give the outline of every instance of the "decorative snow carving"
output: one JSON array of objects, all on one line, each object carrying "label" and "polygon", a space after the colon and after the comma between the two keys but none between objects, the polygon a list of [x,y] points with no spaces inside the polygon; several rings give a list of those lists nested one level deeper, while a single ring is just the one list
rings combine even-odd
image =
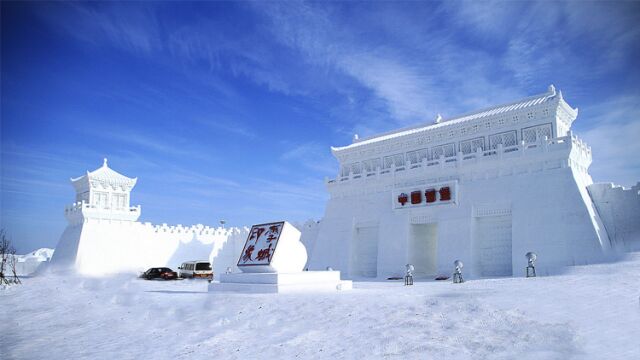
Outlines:
[{"label": "decorative snow carving", "polygon": [[516,131],[515,130],[492,135],[489,136],[489,143],[491,149],[496,149],[500,144],[504,147],[508,147],[517,145],[517,140]]},{"label": "decorative snow carving", "polygon": [[461,143],[460,144],[460,151],[464,154],[469,154],[475,152],[480,148],[480,149],[484,150],[484,138],[482,137],[459,142]]},{"label": "decorative snow carving", "polygon": [[552,131],[551,124],[545,124],[541,125],[531,127],[522,129],[522,138],[525,143],[533,143],[545,138],[550,139],[552,136]]},{"label": "decorative snow carving", "polygon": [[406,193],[401,193],[398,197],[398,201],[403,207],[408,201],[408,197]]},{"label": "decorative snow carving", "polygon": [[408,162],[412,165],[422,163],[423,159],[427,158],[427,149],[421,149],[413,151],[407,153],[406,156]]},{"label": "decorative snow carving", "polygon": [[386,169],[390,168],[394,166],[399,167],[404,165],[404,154],[395,154],[397,155],[393,155],[385,157],[384,158],[384,164],[383,162],[384,167],[382,168]]}]

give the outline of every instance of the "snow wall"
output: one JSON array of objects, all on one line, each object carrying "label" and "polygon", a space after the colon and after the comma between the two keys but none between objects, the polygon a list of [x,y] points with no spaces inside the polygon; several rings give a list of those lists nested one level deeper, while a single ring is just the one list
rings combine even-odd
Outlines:
[{"label": "snow wall", "polygon": [[[168,266],[175,270],[183,262],[197,260],[210,260],[215,274],[224,273],[229,266],[235,273],[240,270],[235,266],[249,231],[248,227],[236,228],[209,227],[200,224],[188,227],[181,226],[155,225],[133,221],[86,218],[82,222],[70,224],[62,235],[50,264],[50,269],[55,272],[66,271],[75,271],[82,275],[91,276],[101,276],[122,273],[139,273],[150,267]],[[307,243],[312,242],[317,223],[310,221],[297,227],[303,229],[303,238]]]},{"label": "snow wall", "polygon": [[623,251],[640,251],[640,182],[630,188],[626,188],[609,183],[598,183],[588,186],[588,190],[612,242],[617,249]]}]

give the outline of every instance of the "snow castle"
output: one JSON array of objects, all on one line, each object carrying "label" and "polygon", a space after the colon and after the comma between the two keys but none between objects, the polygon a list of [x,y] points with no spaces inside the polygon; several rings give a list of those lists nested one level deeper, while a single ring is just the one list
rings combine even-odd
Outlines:
[{"label": "snow castle", "polygon": [[[338,177],[325,182],[330,195],[309,264],[310,269],[323,269],[328,266],[342,271],[348,278],[401,276],[406,263],[415,265],[415,276],[430,277],[437,274],[451,274],[451,263],[458,258],[468,265],[470,274],[475,277],[522,276],[526,264],[525,253],[532,251],[538,254],[537,266],[541,274],[566,266],[601,261],[615,246],[616,239],[608,235],[607,228],[615,225],[608,214],[605,224],[588,190],[593,186],[588,170],[592,159],[591,148],[570,131],[578,112],[563,99],[562,93],[551,85],[546,93],[444,120],[439,115],[433,123],[395,131],[363,139],[354,136],[353,144],[331,148],[340,165]],[[640,196],[636,190],[627,192],[626,201],[631,212],[624,221],[628,228],[620,237],[638,233],[640,214]],[[601,204],[616,200],[607,188],[593,187]]]},{"label": "snow castle", "polygon": [[[350,279],[402,276],[406,264],[414,264],[416,278],[452,273],[451,264],[456,259],[462,260],[470,277],[521,276],[526,265],[525,253],[532,251],[538,255],[537,268],[541,276],[565,266],[602,261],[610,252],[640,250],[640,183],[629,190],[608,184],[593,184],[588,169],[592,161],[591,148],[570,131],[578,113],[552,85],[546,93],[444,120],[439,114],[433,123],[395,131],[364,139],[355,136],[352,145],[331,148],[340,165],[338,177],[325,182],[330,195],[323,220],[296,224],[309,254],[307,270],[324,270],[331,267]],[[73,270],[85,275],[101,275],[137,271],[154,266],[177,266],[183,261],[207,258],[212,261],[215,274],[222,274],[229,267],[238,272],[237,262],[250,228],[228,228],[196,225],[188,227],[140,223],[141,206],[131,206],[130,194],[137,181],[112,170],[105,159],[102,167],[70,180],[76,191],[76,201],[65,209],[68,225],[60,239],[50,264],[51,269]]]},{"label": "snow castle", "polygon": [[80,177],[70,180],[76,191],[76,201],[65,209],[68,225],[61,237],[51,260],[50,267],[55,271],[72,270],[84,275],[96,276],[127,272],[137,272],[153,266],[171,266],[175,268],[183,261],[205,259],[212,261],[214,272],[220,274],[230,267],[234,267],[248,233],[248,228],[215,228],[198,224],[191,227],[159,225],[138,222],[141,212],[141,205],[130,206],[130,194],[138,178],[130,178],[110,169],[106,159],[101,167]]}]

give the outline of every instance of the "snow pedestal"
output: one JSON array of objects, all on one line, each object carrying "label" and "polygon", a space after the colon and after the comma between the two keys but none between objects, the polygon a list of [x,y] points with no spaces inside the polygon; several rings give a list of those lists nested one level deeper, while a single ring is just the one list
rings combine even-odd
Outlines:
[{"label": "snow pedestal", "polygon": [[247,273],[221,274],[219,283],[212,282],[209,286],[209,291],[225,291],[255,293],[276,293],[295,292],[318,291],[327,291],[348,290],[352,288],[352,281],[344,281],[340,280],[340,271],[302,271],[294,273]]},{"label": "snow pedestal", "polygon": [[212,282],[209,286],[209,292],[226,291],[253,293],[268,293],[347,290],[352,288],[352,282],[340,280],[340,271],[302,271],[307,261],[306,247],[300,241],[301,232],[287,222],[272,223],[256,225],[252,227],[237,264],[242,273],[220,274],[220,282]]}]

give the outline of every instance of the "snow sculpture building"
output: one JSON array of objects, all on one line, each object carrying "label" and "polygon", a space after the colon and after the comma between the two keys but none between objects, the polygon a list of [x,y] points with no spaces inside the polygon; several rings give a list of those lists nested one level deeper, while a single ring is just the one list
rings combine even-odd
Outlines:
[{"label": "snow sculpture building", "polygon": [[611,248],[610,240],[586,187],[593,183],[588,171],[592,157],[590,148],[570,131],[578,112],[563,100],[562,93],[551,87],[543,94],[444,120],[440,115],[434,123],[395,131],[368,138],[356,138],[351,145],[331,148],[341,167],[337,178],[325,182],[330,195],[309,265],[312,270],[330,266],[353,278],[401,276],[406,263],[414,264],[416,277],[451,273],[451,262],[458,258],[468,265],[472,277],[522,275],[526,266],[525,253],[532,251],[538,254],[537,268],[540,275],[563,266],[600,261]]},{"label": "snow sculpture building", "polygon": [[159,225],[138,222],[141,212],[141,205],[130,206],[130,194],[138,178],[129,178],[109,168],[105,159],[102,167],[70,181],[76,190],[76,201],[65,209],[68,225],[61,237],[51,260],[50,269],[66,271],[71,270],[84,275],[98,276],[126,272],[134,272],[155,266],[167,266],[176,267],[184,261],[207,258],[213,262],[214,272],[220,274],[230,267],[235,268],[236,261],[248,232],[248,228],[216,228],[200,225],[189,226],[191,227]]}]

